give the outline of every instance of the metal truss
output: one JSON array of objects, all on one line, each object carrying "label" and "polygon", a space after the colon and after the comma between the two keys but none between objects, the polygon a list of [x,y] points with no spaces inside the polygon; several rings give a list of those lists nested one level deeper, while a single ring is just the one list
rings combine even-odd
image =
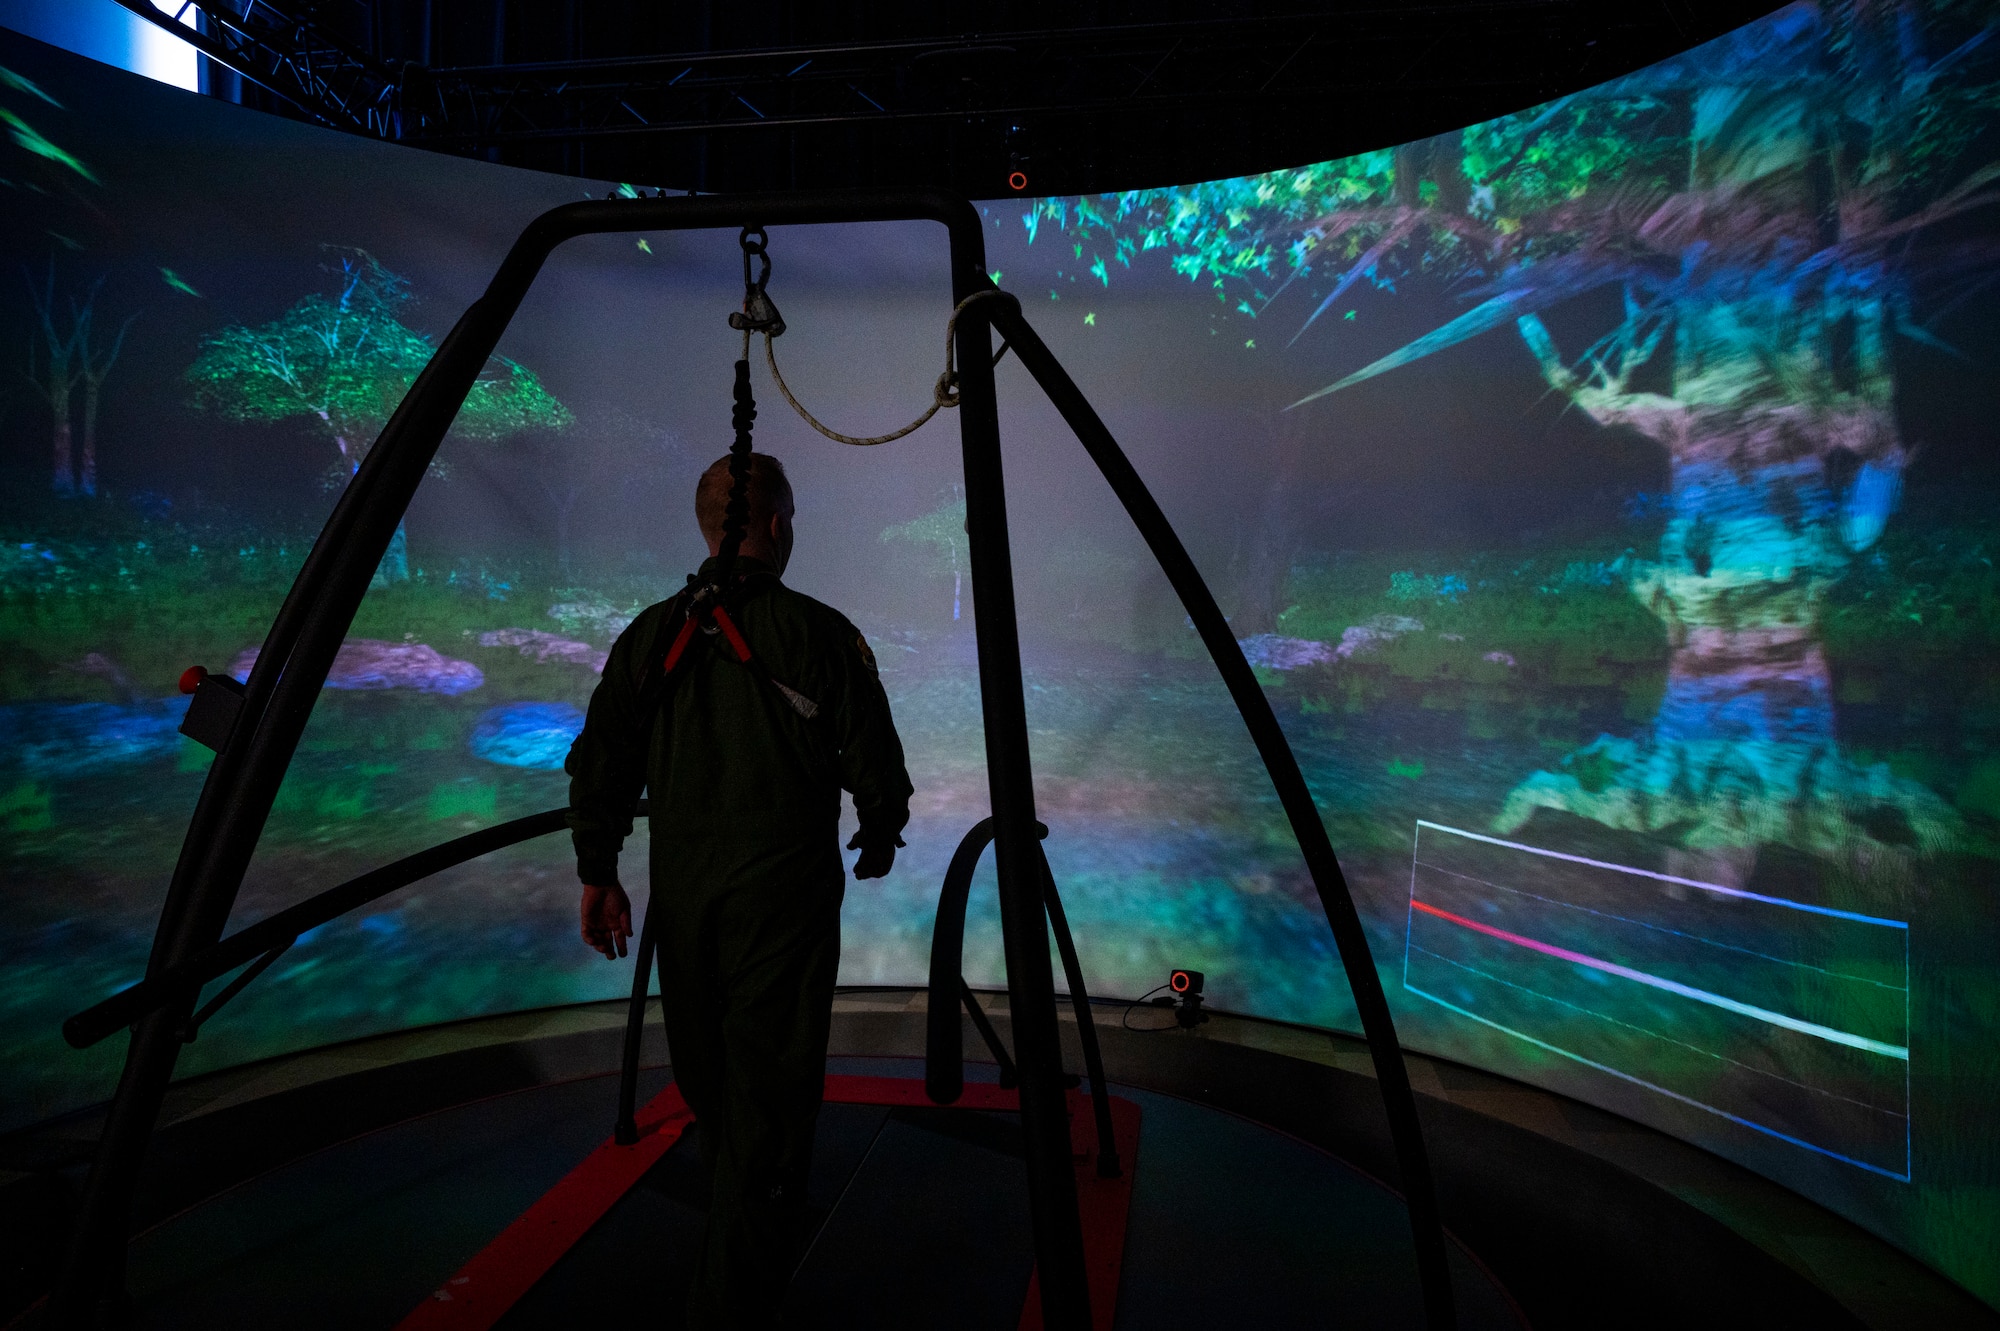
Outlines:
[{"label": "metal truss", "polygon": [[1271,169],[1431,135],[1552,98],[1644,65],[1757,16],[1770,0],[1400,0],[1289,0],[1291,12],[1063,28],[1020,29],[669,54],[432,68],[373,55],[386,0],[180,0],[171,14],[147,0],[116,0],[309,117],[332,128],[445,152],[616,180],[672,182],[706,191],[926,181],[983,198],[1028,188],[1061,193]]},{"label": "metal truss", "polygon": [[[1494,30],[1507,29],[1510,45],[1546,53],[1558,30],[1575,31],[1574,4],[1548,0],[1497,0],[1484,5],[1397,5],[1268,17],[964,35],[958,37],[415,71],[403,94],[412,139],[459,151],[541,140],[768,129],[921,120],[1011,121],[1108,113],[1141,118],[1164,108],[1253,99],[1296,106],[1338,87],[1347,93],[1393,86],[1408,95],[1519,81],[1519,66],[1494,58]],[[1406,43],[1413,24],[1437,27],[1430,51],[1401,63],[1379,59],[1385,46]]]},{"label": "metal truss", "polygon": [[387,139],[402,138],[398,71],[337,36],[332,21],[339,10],[367,19],[368,0],[340,0],[336,3],[303,0],[281,5],[262,0],[183,0],[170,15],[147,0],[116,0],[122,7],[189,44],[208,57],[327,126]]}]

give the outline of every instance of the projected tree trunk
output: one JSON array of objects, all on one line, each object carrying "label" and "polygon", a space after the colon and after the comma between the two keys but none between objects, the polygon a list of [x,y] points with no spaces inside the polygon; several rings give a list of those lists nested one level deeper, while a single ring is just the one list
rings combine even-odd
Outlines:
[{"label": "projected tree trunk", "polygon": [[[1515,828],[1544,806],[1636,831],[1666,831],[1687,848],[1752,847],[1773,841],[1831,854],[1865,845],[1945,847],[1957,822],[1943,800],[1881,766],[1857,767],[1840,753],[1819,619],[1827,591],[1880,535],[1896,502],[1908,454],[1897,427],[1891,346],[1903,287],[1889,260],[1883,194],[1866,183],[1833,146],[1808,86],[1703,86],[1693,98],[1687,189],[1648,211],[1634,228],[1606,227],[1626,253],[1673,263],[1644,288],[1627,279],[1624,321],[1571,368],[1535,313],[1515,321],[1549,384],[1602,425],[1630,427],[1666,449],[1670,462],[1672,506],[1657,558],[1631,576],[1632,591],[1666,625],[1672,652],[1664,698],[1649,732],[1640,739],[1600,738],[1556,772],[1538,772],[1510,793],[1498,824]],[[1670,347],[1669,393],[1633,391],[1633,379]],[[1874,173],[1890,166],[1898,146],[1880,141]]]},{"label": "projected tree trunk", "polygon": [[[1874,544],[1894,506],[1907,456],[1895,423],[1887,314],[1879,297],[1798,296],[1783,289],[1775,293],[1697,294],[1653,314],[1637,307],[1583,376],[1569,369],[1538,317],[1524,316],[1518,325],[1550,384],[1602,425],[1634,428],[1666,449],[1671,463],[1671,513],[1656,560],[1639,566],[1629,581],[1634,593],[1666,626],[1672,653],[1661,711],[1642,740],[1603,738],[1570,759],[1562,773],[1538,772],[1510,794],[1498,823],[1517,828],[1539,807],[1557,808],[1630,830],[1675,829],[1683,846],[1718,849],[1781,841],[1825,852],[1849,849],[1855,837],[1892,845],[1945,844],[1956,820],[1940,799],[1880,767],[1856,768],[1836,744],[1831,681],[1817,622],[1826,593],[1858,553]],[[1630,378],[1654,355],[1669,322],[1674,333],[1671,395],[1630,391]]]},{"label": "projected tree trunk", "polygon": [[31,279],[28,285],[37,323],[28,341],[27,378],[46,403],[52,418],[52,488],[57,495],[67,497],[77,491],[73,457],[72,393],[81,378],[78,319],[73,304],[67,330],[59,328],[56,306],[54,268],[51,264],[46,284],[38,290]]},{"label": "projected tree trunk", "polygon": [[77,489],[86,496],[95,496],[98,488],[97,431],[104,382],[119,359],[125,339],[137,315],[129,316],[107,342],[99,342],[91,328],[95,301],[102,282],[94,285],[76,321],[78,367],[83,389],[81,445],[76,481]]}]

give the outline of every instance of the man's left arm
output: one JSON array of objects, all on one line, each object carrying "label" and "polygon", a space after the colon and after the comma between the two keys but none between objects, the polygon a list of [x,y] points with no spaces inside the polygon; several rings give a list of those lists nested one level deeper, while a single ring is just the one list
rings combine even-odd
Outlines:
[{"label": "man's left arm", "polygon": [[900,739],[897,734],[872,651],[859,631],[842,619],[838,624],[833,666],[838,701],[831,714],[840,755],[841,785],[852,794],[860,828],[848,846],[861,852],[853,868],[856,879],[877,878],[888,874],[909,817],[909,801],[913,792]]}]

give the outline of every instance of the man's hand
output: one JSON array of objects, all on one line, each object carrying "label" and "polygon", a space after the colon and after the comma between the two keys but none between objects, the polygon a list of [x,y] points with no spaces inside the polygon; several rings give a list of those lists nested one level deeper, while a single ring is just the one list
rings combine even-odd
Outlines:
[{"label": "man's hand", "polygon": [[631,937],[631,909],[629,899],[621,885],[614,883],[607,885],[585,884],[582,889],[581,912],[581,934],[585,942],[608,959],[626,956],[626,940]]},{"label": "man's hand", "polygon": [[848,844],[848,849],[857,849],[861,852],[854,865],[853,875],[858,881],[885,877],[893,866],[897,846],[903,844],[900,838],[890,842],[871,841],[866,843],[858,831]]}]

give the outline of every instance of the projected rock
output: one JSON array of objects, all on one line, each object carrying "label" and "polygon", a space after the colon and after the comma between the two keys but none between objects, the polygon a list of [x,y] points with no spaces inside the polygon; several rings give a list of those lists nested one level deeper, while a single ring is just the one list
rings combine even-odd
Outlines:
[{"label": "projected rock", "polygon": [[[350,638],[340,648],[327,679],[326,688],[344,690],[376,690],[403,689],[454,696],[473,691],[484,684],[484,674],[472,663],[444,656],[426,644]],[[247,680],[260,652],[252,647],[239,654],[231,664],[229,673],[239,680]]]},{"label": "projected rock", "polygon": [[608,650],[539,630],[509,628],[482,633],[478,638],[480,645],[488,647],[506,646],[518,648],[522,656],[531,658],[539,663],[556,662],[585,666],[594,673],[601,673],[608,655]]},{"label": "projected rock", "polygon": [[552,605],[547,612],[550,618],[557,619],[568,632],[589,632],[613,639],[627,627],[643,607],[635,605],[621,608],[604,601],[568,601]]},{"label": "projected rock", "polygon": [[29,772],[74,774],[100,771],[177,755],[183,742],[177,730],[190,700],[178,697],[125,704],[103,703],[25,703],[0,707],[0,762],[12,763]]},{"label": "projected rock", "polygon": [[474,727],[469,744],[474,756],[499,765],[545,771],[561,770],[572,743],[584,724],[584,712],[569,703],[520,702],[492,708],[481,714]]},{"label": "projected rock", "polygon": [[1339,645],[1332,650],[1335,657],[1345,659],[1371,654],[1384,645],[1406,634],[1423,631],[1424,623],[1412,617],[1392,614],[1379,614],[1344,630]]},{"label": "projected rock", "polygon": [[1249,664],[1255,667],[1285,671],[1323,663],[1333,659],[1334,653],[1325,643],[1313,640],[1287,637],[1276,634],[1261,634],[1240,640],[1239,644]]}]

